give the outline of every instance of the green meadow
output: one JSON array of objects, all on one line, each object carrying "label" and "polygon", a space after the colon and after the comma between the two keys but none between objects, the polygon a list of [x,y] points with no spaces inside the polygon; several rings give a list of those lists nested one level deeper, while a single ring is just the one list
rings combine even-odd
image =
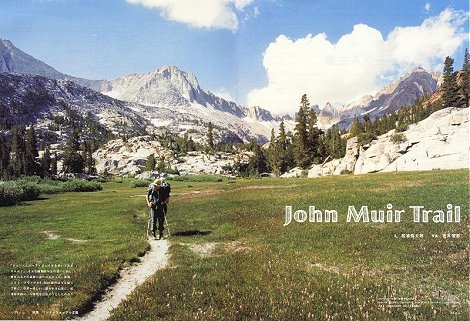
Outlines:
[{"label": "green meadow", "polygon": [[[469,170],[439,171],[336,176],[314,179],[281,179],[273,178],[212,181],[171,181],[172,194],[168,217],[171,233],[169,266],[157,273],[134,291],[111,315],[111,320],[437,320],[468,320],[468,242]],[[148,213],[144,199],[146,187],[131,187],[131,180],[103,183],[103,191],[84,193],[65,193],[46,196],[42,199],[0,209],[0,254],[2,258],[0,282],[0,318],[34,318],[29,314],[33,308],[87,311],[91,303],[115,279],[119,269],[139,259],[148,248],[144,233]],[[73,263],[74,294],[66,297],[22,298],[11,296],[9,276],[12,264],[47,263]],[[400,223],[380,223],[346,222],[348,205],[360,209],[364,204],[371,209],[386,209],[386,204],[392,204],[394,209],[406,210]],[[307,211],[312,204],[318,209],[338,210],[339,223],[292,223],[284,227],[286,205]],[[445,210],[448,203],[461,207],[462,223],[413,223],[410,206],[422,206],[430,210]],[[402,237],[402,234],[424,235],[416,238]],[[34,319],[51,319],[50,315],[38,315]]]}]

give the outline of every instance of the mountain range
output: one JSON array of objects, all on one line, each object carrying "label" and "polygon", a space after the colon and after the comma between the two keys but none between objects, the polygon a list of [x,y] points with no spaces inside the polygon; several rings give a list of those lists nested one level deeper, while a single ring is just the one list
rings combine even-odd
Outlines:
[{"label": "mountain range", "polygon": [[[282,120],[290,131],[294,126],[294,116],[277,116],[265,109],[258,107],[246,107],[219,97],[208,91],[201,88],[196,78],[192,73],[181,71],[175,66],[166,66],[151,72],[134,74],[111,80],[90,80],[63,74],[52,67],[15,47],[10,41],[0,39],[0,101],[2,105],[2,116],[9,117],[11,123],[28,122],[35,122],[49,115],[49,119],[61,113],[61,107],[65,102],[82,113],[92,112],[100,123],[112,131],[122,133],[124,128],[118,128],[117,124],[129,124],[134,131],[140,126],[140,131],[165,129],[178,136],[189,131],[195,140],[204,141],[208,123],[213,122],[216,136],[220,142],[245,142],[253,138],[261,142],[266,142],[270,136],[271,128],[277,129]],[[367,114],[373,119],[397,110],[402,107],[411,104],[418,98],[431,95],[438,87],[439,75],[432,74],[421,68],[415,68],[389,86],[373,95],[366,96],[342,106],[336,107],[328,103],[321,110],[318,105],[312,107],[317,113],[320,127],[327,128],[337,123],[345,130],[355,117]],[[39,96],[47,97],[46,101],[38,105],[30,98]],[[16,104],[22,105],[21,113],[15,109]],[[32,111],[26,111],[27,106],[35,106]]]}]

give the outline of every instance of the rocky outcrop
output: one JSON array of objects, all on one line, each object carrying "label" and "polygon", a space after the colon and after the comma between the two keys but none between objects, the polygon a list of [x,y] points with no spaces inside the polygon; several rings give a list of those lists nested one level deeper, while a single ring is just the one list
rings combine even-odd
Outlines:
[{"label": "rocky outcrop", "polygon": [[198,151],[190,152],[185,156],[180,157],[175,160],[174,165],[181,174],[230,174],[229,168],[237,162],[248,163],[251,152],[245,152],[236,154],[221,152],[210,154]]},{"label": "rocky outcrop", "polygon": [[157,141],[150,136],[141,136],[124,141],[120,139],[110,141],[102,148],[96,151],[93,155],[98,173],[106,173],[123,176],[134,176],[145,179],[158,177],[163,174],[155,171],[145,172],[147,157],[154,153],[157,163],[163,158],[167,168],[176,169],[181,174],[231,174],[231,168],[236,162],[244,163],[248,163],[251,152],[233,153],[218,152],[213,154],[208,154],[201,151],[192,151],[181,156],[177,156],[171,151],[163,146]]},{"label": "rocky outcrop", "polygon": [[150,136],[141,136],[124,141],[121,139],[111,140],[102,148],[96,151],[93,155],[98,173],[102,173],[106,172],[110,174],[123,175],[134,175],[142,173],[145,169],[147,158],[150,154],[154,154],[157,161],[164,157],[165,161],[172,161],[173,157],[172,153],[168,150],[162,147],[160,143],[156,141]]},{"label": "rocky outcrop", "polygon": [[279,176],[282,178],[297,178],[302,176],[302,174],[303,170],[299,167],[294,167],[296,168],[293,168],[287,172],[286,172]]},{"label": "rocky outcrop", "polygon": [[308,177],[316,177],[328,175],[337,175],[350,172],[356,174],[379,172],[424,170],[465,168],[469,167],[469,109],[448,108],[436,112],[426,119],[416,124],[410,125],[407,131],[401,133],[403,142],[393,142],[392,137],[397,138],[395,131],[393,130],[381,136],[364,147],[359,146],[356,137],[348,140],[346,156],[321,165],[314,165],[308,173]]}]

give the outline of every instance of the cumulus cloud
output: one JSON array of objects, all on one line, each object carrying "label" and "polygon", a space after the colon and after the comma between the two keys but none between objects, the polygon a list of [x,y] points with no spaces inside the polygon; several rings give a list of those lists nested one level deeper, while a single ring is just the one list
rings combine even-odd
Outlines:
[{"label": "cumulus cloud", "polygon": [[239,20],[238,22],[237,12],[242,12],[244,8],[251,4],[253,0],[125,0],[129,3],[142,5],[148,8],[152,8],[159,9],[163,17],[169,20],[175,21],[199,28],[227,29],[234,31],[238,30]]},{"label": "cumulus cloud", "polygon": [[247,97],[249,105],[258,105],[278,113],[293,112],[297,111],[302,94],[307,93],[311,103],[323,106],[328,102],[337,103],[344,103],[359,96],[373,92],[386,84],[389,80],[414,67],[419,66],[432,70],[439,66],[445,56],[453,54],[468,37],[462,27],[468,19],[468,13],[446,9],[439,16],[426,19],[421,25],[410,27],[397,27],[384,37],[380,31],[363,24],[355,25],[351,33],[344,35],[335,43],[329,41],[326,34],[308,35],[295,41],[282,34],[268,46],[264,53],[263,64],[267,73],[268,83],[266,87],[252,90]]}]

